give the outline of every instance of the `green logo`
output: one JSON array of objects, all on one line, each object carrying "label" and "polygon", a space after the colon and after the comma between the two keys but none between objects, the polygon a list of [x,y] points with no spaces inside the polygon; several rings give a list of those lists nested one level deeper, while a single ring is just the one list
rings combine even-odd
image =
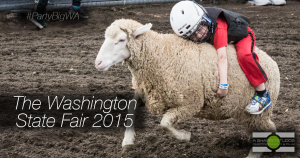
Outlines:
[{"label": "green logo", "polygon": [[270,132],[253,132],[252,135],[252,146],[253,144],[252,151],[255,152],[295,152],[295,143],[296,145],[295,136],[295,132],[278,132],[274,133]]},{"label": "green logo", "polygon": [[277,149],[280,145],[280,138],[279,140],[278,136],[270,136],[267,140],[267,144],[269,148],[273,149]]}]

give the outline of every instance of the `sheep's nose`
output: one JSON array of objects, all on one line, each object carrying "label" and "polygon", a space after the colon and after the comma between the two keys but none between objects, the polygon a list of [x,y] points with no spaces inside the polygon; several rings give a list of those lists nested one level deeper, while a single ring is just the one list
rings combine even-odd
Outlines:
[{"label": "sheep's nose", "polygon": [[95,66],[95,67],[99,66],[102,62],[103,61],[96,61]]}]

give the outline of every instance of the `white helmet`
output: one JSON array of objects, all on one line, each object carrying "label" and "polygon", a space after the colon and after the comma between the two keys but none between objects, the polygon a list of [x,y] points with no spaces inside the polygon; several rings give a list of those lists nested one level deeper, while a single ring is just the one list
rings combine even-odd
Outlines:
[{"label": "white helmet", "polygon": [[170,16],[170,21],[172,28],[175,33],[181,37],[186,38],[187,38],[191,35],[197,30],[200,25],[200,23],[206,23],[206,24],[209,28],[210,31],[211,29],[211,21],[208,17],[206,10],[200,5],[195,2],[191,1],[181,1],[174,5],[171,11]]}]

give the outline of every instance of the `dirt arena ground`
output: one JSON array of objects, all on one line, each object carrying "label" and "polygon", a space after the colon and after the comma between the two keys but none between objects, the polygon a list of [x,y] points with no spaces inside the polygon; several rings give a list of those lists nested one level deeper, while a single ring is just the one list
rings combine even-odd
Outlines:
[{"label": "dirt arena ground", "polygon": [[[58,121],[53,128],[32,128],[28,127],[18,128],[15,123],[25,124],[18,119],[18,114],[23,113],[29,115],[41,117],[45,114],[60,120],[64,112],[70,112],[74,116],[81,116],[81,113],[92,118],[98,111],[87,110],[79,111],[47,110],[47,96],[65,96],[70,99],[80,99],[84,96],[105,99],[123,98],[128,100],[133,97],[134,92],[131,88],[131,74],[128,69],[120,64],[112,67],[106,72],[98,72],[94,66],[94,60],[104,40],[104,31],[115,19],[126,18],[134,19],[144,24],[151,22],[154,30],[163,33],[173,33],[169,21],[169,14],[174,3],[167,4],[84,8],[90,19],[56,20],[49,20],[47,29],[39,30],[23,15],[0,13],[0,102],[1,109],[0,122],[0,157],[136,157],[231,157],[245,157],[251,147],[251,142],[242,126],[236,123],[233,119],[218,121],[191,119],[178,124],[176,128],[191,131],[193,136],[191,142],[178,141],[160,128],[159,124],[161,119],[160,115],[150,114],[144,106],[138,110],[136,131],[137,133],[134,148],[125,154],[121,155],[121,145],[125,129],[123,125],[117,127],[116,120],[110,128],[91,128],[93,122],[87,122],[83,128],[61,127]],[[218,4],[217,6],[246,15],[252,22],[250,26],[256,32],[257,46],[269,54],[279,65],[281,77],[280,94],[274,113],[273,119],[279,131],[290,131],[296,133],[296,153],[265,153],[263,157],[300,158],[299,148],[300,144],[300,51],[300,2],[288,1],[287,6],[269,6],[259,7],[242,4]],[[38,110],[29,109],[25,106],[26,110],[16,109],[17,98],[13,96],[26,96],[26,99],[40,99],[42,103],[42,108]],[[113,116],[121,115],[121,120],[125,117],[126,111],[112,111]],[[68,10],[59,10],[48,13],[57,12],[64,13]],[[213,4],[202,4],[206,6],[213,6]],[[109,124],[109,120],[105,122]],[[121,125],[124,121],[120,121]]]}]

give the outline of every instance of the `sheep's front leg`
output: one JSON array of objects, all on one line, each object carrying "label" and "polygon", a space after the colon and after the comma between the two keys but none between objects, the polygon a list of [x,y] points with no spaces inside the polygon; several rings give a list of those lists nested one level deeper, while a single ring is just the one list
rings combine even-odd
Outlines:
[{"label": "sheep's front leg", "polygon": [[134,102],[131,102],[130,106],[129,104],[128,112],[126,124],[127,128],[126,129],[124,138],[122,144],[122,151],[123,153],[130,149],[133,144],[134,144],[135,136],[134,124],[135,120],[136,111],[141,102],[140,97],[139,99],[139,95],[136,91],[134,97],[134,98],[137,102],[136,106],[135,104],[134,106]]},{"label": "sheep's front leg", "polygon": [[171,109],[166,113],[165,113],[161,121],[160,125],[161,125],[163,129],[165,129],[175,136],[177,139],[181,140],[190,141],[191,137],[191,132],[188,132],[184,130],[179,130],[175,129],[172,125],[177,119],[179,112],[175,109]]}]

